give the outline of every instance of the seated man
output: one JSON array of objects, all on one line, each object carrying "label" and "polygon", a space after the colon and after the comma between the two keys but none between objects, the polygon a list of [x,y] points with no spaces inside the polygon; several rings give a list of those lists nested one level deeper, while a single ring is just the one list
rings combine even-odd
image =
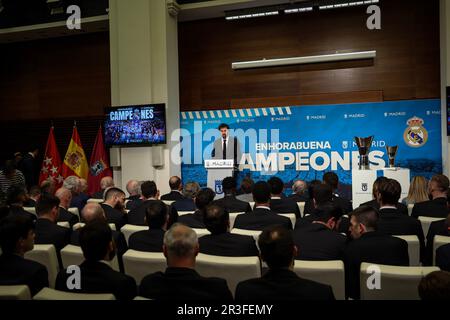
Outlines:
[{"label": "seated man", "polygon": [[194,200],[197,210],[193,214],[189,214],[183,215],[178,218],[178,222],[183,224],[192,228],[206,228],[203,220],[205,208],[214,200],[215,193],[212,189],[208,188],[204,188],[198,192]]},{"label": "seated man", "polygon": [[259,254],[254,238],[249,236],[234,234],[230,233],[230,224],[228,212],[221,207],[214,204],[206,207],[203,220],[206,227],[211,233],[210,235],[205,235],[199,239],[200,252],[205,254],[223,256],[230,256],[234,257],[243,256],[258,256]]},{"label": "seated man", "polygon": [[184,186],[183,193],[183,199],[176,200],[172,205],[177,211],[195,211],[196,209],[195,204],[193,199],[195,198],[196,194],[200,191],[200,187],[198,183],[196,182],[189,182]]},{"label": "seated man", "polygon": [[133,233],[129,238],[129,248],[134,250],[152,252],[162,252],[164,235],[167,229],[169,218],[169,208],[163,201],[155,200],[150,203],[146,208],[146,219],[149,229]]},{"label": "seated man", "polygon": [[305,202],[308,200],[307,191],[307,185],[305,181],[301,180],[297,180],[293,183],[292,188],[292,194],[288,197],[296,202]]},{"label": "seated man", "polygon": [[337,226],[342,215],[342,210],[330,202],[322,206],[315,210],[314,217],[312,223],[306,224],[294,230],[293,235],[294,242],[297,247],[301,249],[295,258],[301,260],[342,260],[345,247],[347,241],[347,237],[337,232]]},{"label": "seated man", "polygon": [[447,245],[440,246],[436,251],[436,265],[442,270],[449,271],[450,273],[450,244],[445,244]]},{"label": "seated man", "polygon": [[158,199],[159,195],[159,191],[155,182],[153,181],[146,181],[141,184],[141,191],[142,199],[139,200],[130,212],[128,212],[128,223],[135,225],[145,225],[146,210],[149,205]]},{"label": "seated man", "polygon": [[80,213],[84,207],[89,199],[90,198],[87,192],[88,192],[88,184],[86,179],[82,178],[81,177],[78,181],[79,184],[78,193],[72,195],[72,199],[70,203],[69,207],[77,207],[79,211]]},{"label": "seated man", "polygon": [[336,173],[332,172],[328,172],[323,175],[323,182],[331,187],[333,192],[332,196],[332,200],[335,205],[339,207],[343,210],[343,214],[347,214],[353,210],[351,202],[347,199],[338,195],[337,192],[339,185],[339,179]]},{"label": "seated man", "polygon": [[107,189],[114,187],[114,182],[112,178],[113,177],[107,176],[105,177],[103,177],[100,182],[100,186],[101,190],[92,194],[92,198],[95,199],[105,199],[105,194],[104,194]]},{"label": "seated man", "polygon": [[292,223],[290,219],[286,217],[278,215],[278,214],[270,209],[270,187],[268,183],[264,181],[260,181],[255,184],[253,191],[253,195],[255,202],[255,209],[251,213],[242,214],[237,216],[234,224],[234,228],[253,230],[262,230],[267,227],[273,225],[281,225],[289,229],[292,229]]},{"label": "seated man", "polygon": [[125,213],[124,208],[125,194],[122,190],[118,188],[113,187],[106,190],[105,193],[105,201],[101,205],[105,212],[108,223],[114,223],[118,232],[122,226],[124,226],[127,222],[127,216]]},{"label": "seated man", "polygon": [[167,268],[165,272],[158,272],[145,276],[141,282],[139,290],[140,295],[151,299],[177,301],[213,301],[222,303],[232,301],[232,296],[225,280],[218,278],[209,278],[200,276],[195,270],[195,265],[196,257],[199,251],[198,239],[196,233],[190,228],[181,224],[176,223],[167,231],[164,237],[163,251],[167,261]]},{"label": "seated man", "polygon": [[360,299],[360,285],[359,281],[360,275],[360,267],[362,262],[367,262],[369,263],[402,266],[409,266],[408,245],[406,241],[395,237],[377,232],[378,215],[378,211],[372,207],[364,206],[358,208],[351,213],[351,222],[350,229],[353,240],[347,246],[344,252],[344,259],[346,279],[346,296],[355,299]]},{"label": "seated man", "polygon": [[415,204],[412,211],[411,216],[416,218],[420,216],[434,217],[439,218],[446,218],[449,213],[449,210],[447,204],[447,192],[449,188],[449,179],[444,175],[434,175],[431,179],[428,185],[428,192],[431,196],[432,200],[427,201],[418,203]]},{"label": "seated man", "polygon": [[314,210],[317,205],[314,204],[314,191],[315,187],[322,184],[322,181],[318,180],[313,180],[311,181],[310,181],[307,188],[308,190],[308,194],[309,198],[305,203],[305,205],[303,215],[304,216],[311,214]]},{"label": "seated man", "polygon": [[236,301],[278,301],[321,300],[334,300],[334,295],[331,287],[323,284],[301,278],[297,274],[293,272],[294,262],[294,257],[298,255],[298,250],[294,243],[291,231],[279,226],[271,226],[263,231],[258,240],[259,247],[261,251],[261,259],[269,266],[269,270],[263,277],[243,281],[238,284],[235,297]]},{"label": "seated man", "polygon": [[26,285],[30,288],[31,295],[35,295],[43,288],[49,286],[47,270],[45,266],[35,261],[24,259],[24,254],[33,249],[34,243],[34,225],[33,220],[24,216],[11,216],[11,215],[0,221],[0,245],[2,252],[0,256],[0,285]]},{"label": "seated man", "polygon": [[222,182],[222,186],[224,194],[224,197],[220,199],[214,201],[214,204],[218,205],[226,210],[230,213],[241,212],[250,212],[251,208],[248,202],[243,201],[236,199],[236,191],[237,183],[235,177],[226,177]]},{"label": "seated man", "polygon": [[421,300],[428,301],[450,301],[450,272],[444,271],[434,271],[423,277],[419,284],[418,289]]},{"label": "seated man", "polygon": [[79,222],[79,219],[77,215],[72,213],[68,211],[70,204],[72,200],[72,194],[69,190],[64,188],[61,188],[56,191],[55,196],[60,199],[59,209],[58,222],[69,222],[70,226],[73,227],[73,225]]},{"label": "seated man", "polygon": [[132,210],[138,206],[142,203],[141,196],[141,188],[139,182],[136,180],[130,180],[126,185],[126,189],[129,195],[128,200],[129,200],[126,204],[126,209],[131,210]]},{"label": "seated man", "polygon": [[16,216],[22,216],[30,219],[35,221],[37,216],[24,210],[24,204],[27,198],[26,189],[19,187],[12,186],[14,187],[10,187],[7,193],[7,199],[6,201],[9,208],[9,214]]},{"label": "seated man", "polygon": [[280,213],[294,213],[297,218],[301,218],[299,208],[296,202],[289,198],[283,198],[283,194],[284,184],[280,178],[276,177],[271,177],[268,182],[271,190],[270,209],[275,212]]},{"label": "seated man", "polygon": [[182,182],[180,177],[176,176],[173,176],[169,179],[170,193],[161,196],[161,200],[172,201],[180,200],[184,198],[182,193],[183,187]]},{"label": "seated man", "polygon": [[28,194],[28,198],[26,202],[24,203],[24,207],[35,207],[37,202],[39,199],[41,195],[41,188],[38,186],[32,186],[29,191]]},{"label": "seated man", "polygon": [[245,177],[242,181],[241,183],[239,195],[236,196],[237,199],[243,201],[248,202],[252,202],[254,201],[252,193],[254,184],[254,181],[249,177]]},{"label": "seated man", "polygon": [[58,290],[77,293],[113,293],[117,300],[132,300],[136,295],[136,282],[132,277],[113,270],[107,262],[113,259],[115,252],[114,244],[112,238],[112,232],[108,224],[103,221],[95,221],[85,225],[80,231],[79,237],[81,246],[85,260],[79,267],[81,272],[79,287],[67,286],[72,282],[67,279],[73,274],[62,269],[58,274],[55,287]]},{"label": "seated man", "polygon": [[434,237],[437,235],[450,237],[450,212],[446,219],[432,222],[430,225],[428,233],[426,236],[427,237],[425,253],[425,260],[424,264],[429,266],[433,265],[433,249]]},{"label": "seated man", "polygon": [[[311,206],[307,215],[301,219],[297,219],[296,225],[295,227],[296,229],[310,223],[316,219],[315,213],[321,206],[326,205],[333,205],[332,198],[332,189],[328,184],[319,183],[314,185],[313,189],[309,192],[313,196],[310,202]],[[306,206],[305,209],[306,211]]]}]

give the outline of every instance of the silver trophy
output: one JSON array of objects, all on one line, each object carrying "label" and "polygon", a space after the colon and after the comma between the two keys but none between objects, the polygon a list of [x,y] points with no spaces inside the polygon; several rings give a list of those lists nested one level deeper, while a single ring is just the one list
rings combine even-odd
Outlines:
[{"label": "silver trophy", "polygon": [[386,148],[389,160],[389,167],[391,168],[395,168],[395,158],[398,150],[398,146],[386,146]]},{"label": "silver trophy", "polygon": [[354,138],[356,143],[358,147],[359,155],[359,170],[366,170],[370,169],[369,164],[369,159],[368,157],[370,149],[374,136],[364,138],[360,137],[356,137]]}]

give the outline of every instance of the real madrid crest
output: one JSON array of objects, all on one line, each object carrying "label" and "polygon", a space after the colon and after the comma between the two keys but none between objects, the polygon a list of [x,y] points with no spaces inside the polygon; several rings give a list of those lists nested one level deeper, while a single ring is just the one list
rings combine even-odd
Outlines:
[{"label": "real madrid crest", "polygon": [[408,128],[405,131],[403,136],[405,142],[408,146],[416,148],[421,147],[426,144],[428,138],[428,134],[427,130],[423,126],[424,120],[415,116],[407,121]]}]

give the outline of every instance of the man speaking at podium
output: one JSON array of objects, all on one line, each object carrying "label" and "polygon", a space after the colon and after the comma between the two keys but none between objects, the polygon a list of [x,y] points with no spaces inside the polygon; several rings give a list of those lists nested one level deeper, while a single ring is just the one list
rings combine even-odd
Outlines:
[{"label": "man speaking at podium", "polygon": [[214,143],[212,153],[212,159],[233,159],[234,163],[234,176],[237,172],[242,155],[241,146],[237,138],[238,137],[230,137],[229,132],[229,128],[228,124],[222,123],[218,128],[221,134],[221,137],[217,139]]}]

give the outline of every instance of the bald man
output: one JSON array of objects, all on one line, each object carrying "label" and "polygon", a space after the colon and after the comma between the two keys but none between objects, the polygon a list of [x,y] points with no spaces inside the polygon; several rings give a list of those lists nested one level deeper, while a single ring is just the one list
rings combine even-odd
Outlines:
[{"label": "bald man", "polygon": [[57,221],[60,222],[69,222],[70,226],[73,227],[73,225],[79,222],[79,218],[77,215],[70,212],[68,210],[70,206],[72,199],[72,195],[71,191],[65,188],[60,188],[56,191],[55,196],[60,199],[59,210],[59,216]]},{"label": "bald man", "polygon": [[165,233],[163,243],[163,252],[167,262],[167,268],[164,272],[157,272],[146,276],[142,281],[140,285],[140,295],[151,299],[177,301],[185,300],[196,301],[209,301],[224,302],[232,300],[232,296],[225,280],[213,277],[208,278],[200,276],[195,270],[195,265],[196,257],[199,251],[198,239],[194,230],[182,224],[176,223]]},{"label": "bald man", "polygon": [[171,191],[171,192],[162,196],[161,195],[161,200],[170,201],[174,201],[183,199],[184,197],[182,193],[183,187],[182,182],[180,177],[176,176],[172,176],[169,180],[169,184]]},{"label": "bald man", "polygon": [[301,180],[297,180],[293,183],[292,188],[292,194],[288,197],[292,199],[296,202],[305,202],[308,200],[307,189],[307,184],[305,181]]},{"label": "bald man", "polygon": [[[82,221],[87,224],[97,220],[106,221],[106,216],[104,211],[100,204],[96,203],[89,203],[88,202],[81,213]],[[120,231],[112,230],[112,237],[114,242],[116,246],[119,265],[120,270],[123,271],[123,266],[122,257],[124,253],[128,250],[127,244],[124,235]],[[76,246],[80,246],[79,235],[80,228],[72,232],[71,239],[71,244]]]},{"label": "bald man", "polygon": [[114,187],[114,182],[112,178],[113,177],[108,176],[101,178],[100,185],[101,189],[100,191],[93,194],[92,193],[92,198],[97,199],[104,199],[104,194],[105,190],[109,188]]},{"label": "bald man", "polygon": [[128,200],[129,200],[126,205],[126,209],[131,210],[138,207],[143,202],[141,198],[142,190],[141,192],[141,187],[140,183],[136,180],[129,180],[126,186],[126,189],[129,195]]}]

